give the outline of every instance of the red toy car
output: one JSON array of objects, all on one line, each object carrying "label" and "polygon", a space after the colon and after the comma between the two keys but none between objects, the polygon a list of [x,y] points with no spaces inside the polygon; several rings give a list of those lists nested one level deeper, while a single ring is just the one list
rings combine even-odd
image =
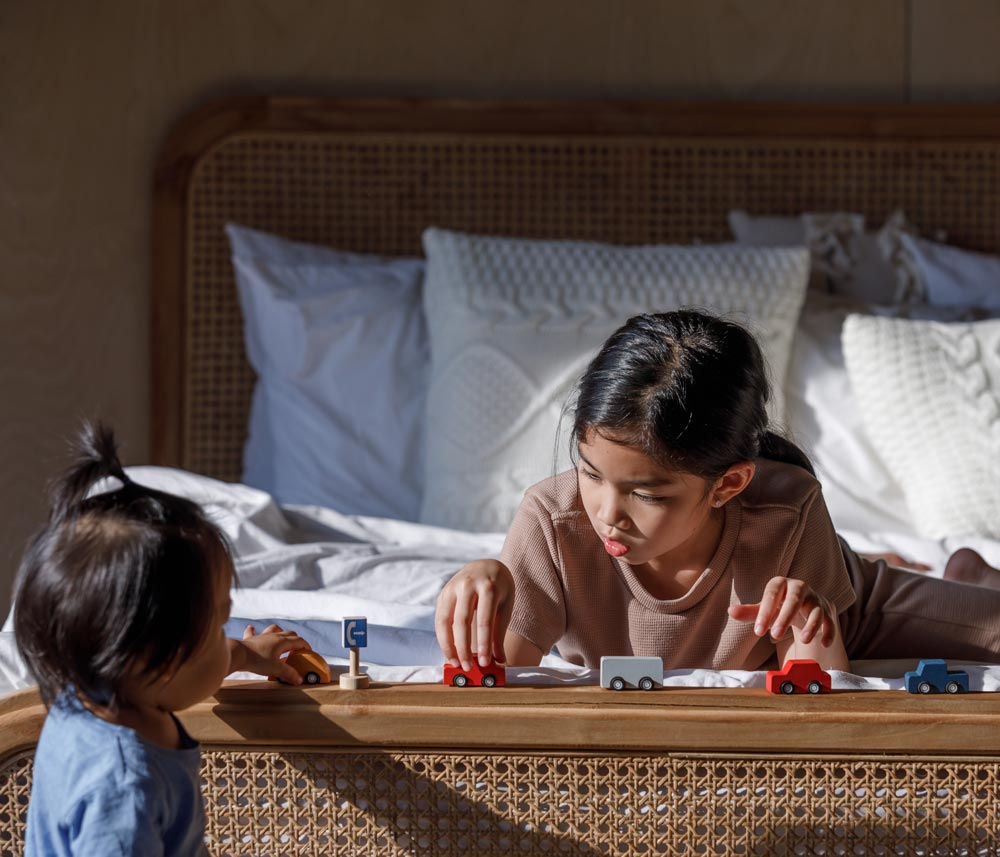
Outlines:
[{"label": "red toy car", "polygon": [[809,659],[793,659],[786,662],[781,670],[768,672],[766,678],[766,689],[772,693],[790,694],[798,692],[814,694],[822,692],[830,692],[832,685],[830,674],[819,667],[816,661]]},{"label": "red toy car", "polygon": [[505,686],[505,667],[491,659],[489,666],[480,667],[476,658],[472,660],[471,669],[467,671],[462,668],[444,664],[443,684],[459,687],[464,687],[469,685],[486,687]]}]

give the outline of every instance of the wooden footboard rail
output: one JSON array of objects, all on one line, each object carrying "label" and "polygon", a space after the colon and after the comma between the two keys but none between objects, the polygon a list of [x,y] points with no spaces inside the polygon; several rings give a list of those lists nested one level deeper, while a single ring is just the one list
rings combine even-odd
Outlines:
[{"label": "wooden footboard rail", "polygon": [[[594,687],[520,687],[459,690],[436,685],[378,684],[365,691],[287,688],[260,682],[232,682],[210,700],[182,713],[186,728],[203,743],[203,771],[210,851],[218,855],[357,855],[558,854],[1000,854],[1000,694],[918,697],[901,692],[837,692],[828,695],[783,697],[746,689],[684,689],[615,693]],[[35,691],[24,691],[0,701],[0,855],[20,855],[30,788],[32,753],[45,713]]]}]

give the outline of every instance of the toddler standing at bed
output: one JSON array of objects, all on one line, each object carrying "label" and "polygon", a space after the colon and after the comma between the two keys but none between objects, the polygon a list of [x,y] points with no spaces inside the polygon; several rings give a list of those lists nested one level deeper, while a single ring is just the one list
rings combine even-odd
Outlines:
[{"label": "toddler standing at bed", "polygon": [[572,437],[577,467],[533,486],[525,494],[498,560],[480,560],[463,567],[445,586],[437,602],[436,634],[447,661],[467,668],[476,652],[484,663],[490,654],[512,665],[535,665],[554,644],[567,660],[596,668],[602,655],[661,656],[666,668],[761,669],[791,657],[813,658],[827,669],[847,669],[849,658],[933,657],[995,661],[1000,655],[1000,591],[916,574],[857,556],[836,534],[807,456],[768,428],[766,410],[769,388],[760,347],[743,327],[702,313],[681,311],[634,317],[608,339],[579,383]]},{"label": "toddler standing at bed", "polygon": [[[278,656],[309,647],[299,636],[272,625],[257,636],[249,626],[242,641],[226,639],[222,626],[228,620],[234,569],[225,537],[191,501],[134,484],[122,470],[110,431],[84,426],[74,467],[55,485],[49,521],[29,546],[20,569],[15,607],[15,639],[49,709],[35,756],[24,854],[31,855],[179,855],[204,854],[204,814],[199,785],[199,747],[173,714],[210,696],[228,673],[243,669],[301,684],[301,677]],[[91,495],[91,489],[106,476],[119,480],[120,487]]]}]

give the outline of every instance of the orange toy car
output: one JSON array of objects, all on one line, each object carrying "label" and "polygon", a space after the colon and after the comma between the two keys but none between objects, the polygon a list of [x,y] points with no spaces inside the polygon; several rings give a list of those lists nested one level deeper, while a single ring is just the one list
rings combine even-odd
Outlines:
[{"label": "orange toy car", "polygon": [[473,659],[471,669],[467,671],[461,668],[445,664],[443,675],[443,684],[459,687],[464,687],[469,685],[486,687],[505,686],[505,667],[491,659],[489,666],[480,667],[477,659]]},{"label": "orange toy car", "polygon": [[324,658],[315,652],[310,650],[291,652],[284,661],[302,676],[304,683],[311,685],[332,683],[332,678],[330,669]]},{"label": "orange toy car", "polygon": [[786,662],[782,670],[776,671],[768,671],[766,678],[766,687],[769,692],[774,693],[791,694],[797,692],[815,694],[823,691],[828,692],[832,689],[831,676],[819,666],[815,660],[807,659],[793,659]]}]

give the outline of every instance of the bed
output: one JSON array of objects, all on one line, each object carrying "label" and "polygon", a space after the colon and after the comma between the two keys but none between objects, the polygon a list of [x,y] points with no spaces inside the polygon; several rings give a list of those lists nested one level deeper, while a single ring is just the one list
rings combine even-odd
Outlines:
[{"label": "bed", "polygon": [[[163,149],[156,172],[153,241],[153,461],[157,467],[133,467],[133,478],[198,499],[224,527],[235,545],[243,588],[235,596],[231,633],[274,619],[303,633],[341,671],[340,617],[366,614],[372,640],[364,655],[374,687],[366,691],[282,688],[243,677],[183,715],[190,733],[202,741],[210,849],[217,854],[448,854],[463,853],[978,854],[999,853],[1000,695],[918,698],[900,691],[904,663],[878,662],[837,675],[832,696],[784,698],[766,694],[763,674],[701,669],[668,672],[663,693],[612,694],[597,687],[595,672],[550,655],[536,669],[511,669],[506,690],[443,688],[432,626],[433,597],[450,573],[467,560],[499,552],[503,528],[474,533],[457,518],[397,520],[374,507],[339,512],[315,497],[288,498],[240,484],[257,374],[250,366],[227,223],[356,254],[420,258],[425,230],[525,239],[700,247],[731,241],[732,211],[788,220],[805,211],[855,212],[878,224],[903,208],[911,231],[981,254],[1000,254],[1000,116],[990,107],[744,105],[695,103],[368,101],[280,98],[214,102],[180,122]],[[8,621],[0,645],[5,695],[0,701],[0,854],[19,854],[31,774],[31,755],[45,713],[11,646]],[[873,492],[831,466],[829,494],[841,510],[835,520],[857,549],[895,551],[940,568],[952,548],[970,543],[997,562],[1000,541],[898,528]],[[804,355],[807,335],[783,325],[789,376],[822,370],[823,350]],[[1000,690],[1000,666],[967,664],[976,691]],[[788,419],[811,403],[788,387]],[[830,313],[846,312],[820,300],[812,333]],[[872,327],[866,347],[874,347],[888,334]],[[832,442],[816,417],[816,445]],[[402,451],[399,467],[415,466],[412,452]],[[944,315],[967,320],[961,306]]]}]

